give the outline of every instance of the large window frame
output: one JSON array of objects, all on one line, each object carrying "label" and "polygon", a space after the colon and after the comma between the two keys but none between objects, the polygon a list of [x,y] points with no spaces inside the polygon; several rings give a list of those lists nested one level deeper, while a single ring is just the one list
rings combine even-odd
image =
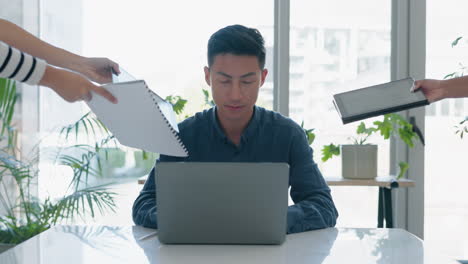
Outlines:
[{"label": "large window frame", "polygon": [[[416,79],[425,78],[425,41],[426,1],[392,0],[392,16],[391,76],[392,80],[411,76]],[[410,149],[398,139],[391,139],[391,173],[396,172],[395,161],[405,160],[411,164],[407,177],[417,182],[415,188],[397,190],[393,203],[395,210],[395,226],[409,231],[423,239],[424,233],[424,149],[418,143],[414,148]],[[289,38],[290,12],[290,0],[274,0],[274,6],[274,90],[273,109],[288,117],[289,114]],[[23,113],[30,113],[23,116],[23,124],[35,124],[33,130],[37,129],[38,119],[38,105],[42,89],[23,91],[23,97],[22,108],[35,109],[31,111],[23,109]],[[415,122],[424,134],[424,107],[402,112],[402,114],[408,118],[414,117]],[[23,0],[25,10],[36,10],[37,18],[40,12],[38,5],[41,1]],[[40,29],[36,32],[40,37]],[[36,20],[38,28],[40,21]],[[27,17],[25,11],[24,13],[25,20]]]}]

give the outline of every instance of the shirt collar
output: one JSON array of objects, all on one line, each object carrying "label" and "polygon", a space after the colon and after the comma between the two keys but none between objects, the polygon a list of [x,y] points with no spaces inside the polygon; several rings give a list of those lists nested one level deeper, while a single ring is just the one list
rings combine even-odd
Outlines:
[{"label": "shirt collar", "polygon": [[[254,109],[252,117],[247,126],[244,130],[242,135],[241,138],[242,141],[248,141],[255,133],[259,125],[259,122],[261,118],[261,108],[257,106],[254,106]],[[212,110],[211,117],[215,132],[217,136],[223,140],[227,140],[227,137],[222,129],[216,114],[217,108],[216,106],[212,108]]]}]

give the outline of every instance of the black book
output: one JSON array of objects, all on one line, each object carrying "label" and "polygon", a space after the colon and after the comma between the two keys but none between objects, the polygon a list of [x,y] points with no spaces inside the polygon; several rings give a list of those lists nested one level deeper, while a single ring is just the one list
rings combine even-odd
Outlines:
[{"label": "black book", "polygon": [[359,89],[342,93],[336,94],[335,93],[333,102],[344,124],[389,113],[396,112],[429,104],[429,102],[421,90],[412,93],[410,90],[414,84],[414,78],[408,78],[399,80],[377,85]]}]

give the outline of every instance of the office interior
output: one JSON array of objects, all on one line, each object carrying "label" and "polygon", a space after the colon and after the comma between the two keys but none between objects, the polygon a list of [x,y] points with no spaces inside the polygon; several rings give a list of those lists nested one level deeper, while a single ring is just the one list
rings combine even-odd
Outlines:
[{"label": "office interior", "polygon": [[[314,160],[325,178],[340,179],[343,172],[340,155],[322,162],[322,147],[329,144],[351,144],[359,122],[343,125],[332,102],[333,94],[405,78],[424,79],[442,79],[465,75],[467,62],[468,40],[465,18],[468,2],[461,0],[359,0],[355,1],[265,0],[134,1],[48,0],[0,0],[0,17],[19,25],[31,33],[54,45],[84,56],[110,58],[138,79],[144,79],[149,87],[165,98],[179,96],[187,101],[182,113],[177,116],[178,122],[210,106],[204,90],[209,91],[204,79],[203,68],[206,64],[206,47],[209,36],[224,26],[236,24],[257,28],[265,39],[267,77],[256,104],[289,117],[306,129],[313,129],[315,139],[311,146],[314,151]],[[391,189],[392,228],[404,230],[418,238],[426,251],[430,248],[451,259],[463,262],[468,256],[468,202],[464,194],[467,182],[465,163],[468,150],[467,132],[468,100],[462,98],[444,100],[397,113],[421,130],[426,144],[417,141],[411,148],[396,135],[386,139],[377,134],[370,137],[368,142],[378,146],[377,175],[384,178],[399,175],[401,161],[409,165],[402,178],[411,182],[412,186]],[[95,146],[107,136],[102,130],[85,129],[94,120],[84,102],[67,103],[49,89],[17,83],[18,98],[13,119],[17,134],[18,158],[30,162],[35,174],[27,191],[41,201],[59,199],[65,195],[74,176],[73,168],[54,159],[54,154],[80,144]],[[92,170],[99,168],[99,173],[90,174],[88,181],[90,187],[101,186],[114,194],[114,210],[84,212],[80,217],[57,224],[88,226],[132,226],[132,205],[158,155],[116,144],[103,145],[87,163]],[[378,228],[379,186],[352,184],[330,184],[333,199],[339,212],[336,228]],[[18,189],[10,182],[3,182],[0,193],[10,190],[10,199],[18,198]],[[363,121],[369,127],[384,117],[380,116]],[[92,159],[96,155],[103,159],[103,165]],[[384,257],[382,262],[376,257],[373,263],[389,263]],[[82,156],[72,149],[70,155]],[[422,264],[429,260],[420,255]],[[6,213],[0,206],[0,217]],[[64,135],[71,126],[70,135]]]}]

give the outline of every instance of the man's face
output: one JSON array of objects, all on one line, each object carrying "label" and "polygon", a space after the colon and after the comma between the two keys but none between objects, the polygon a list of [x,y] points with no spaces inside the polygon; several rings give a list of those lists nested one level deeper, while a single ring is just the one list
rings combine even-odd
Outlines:
[{"label": "man's face", "polygon": [[212,89],[213,99],[217,106],[219,120],[244,121],[250,120],[258,95],[259,89],[264,83],[267,73],[266,69],[262,70],[259,66],[257,56],[239,56],[230,54],[216,55],[211,68],[205,67],[205,79],[207,83]]}]

